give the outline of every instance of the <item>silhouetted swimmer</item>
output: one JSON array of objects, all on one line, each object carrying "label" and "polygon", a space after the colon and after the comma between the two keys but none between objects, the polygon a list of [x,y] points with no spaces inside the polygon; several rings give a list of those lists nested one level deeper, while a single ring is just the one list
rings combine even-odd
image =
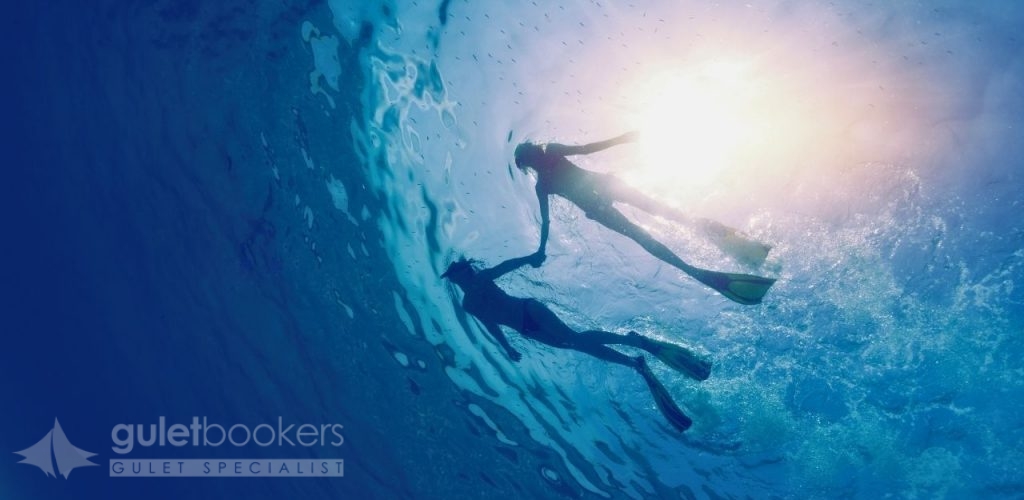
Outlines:
[{"label": "silhouetted swimmer", "polygon": [[505,325],[526,337],[554,347],[579,351],[610,362],[636,369],[645,380],[659,409],[674,427],[684,432],[693,423],[678,407],[662,384],[653,375],[642,356],[631,357],[607,346],[614,343],[642,349],[654,355],[671,367],[697,380],[705,380],[710,374],[711,365],[681,346],[646,338],[634,332],[624,335],[598,330],[578,332],[569,327],[548,308],[536,299],[510,296],[493,282],[497,278],[531,262],[530,256],[508,260],[494,267],[483,270],[476,270],[471,262],[464,259],[453,262],[442,276],[459,286],[464,293],[462,304],[465,311],[478,318],[489,333],[506,352],[511,361],[519,361],[522,355],[512,347],[501,328]]},{"label": "silhouetted swimmer", "polygon": [[531,265],[539,266],[545,258],[550,223],[548,199],[550,195],[559,195],[573,203],[585,212],[586,216],[608,228],[632,239],[657,258],[679,269],[736,302],[749,305],[759,303],[776,280],[746,274],[724,273],[697,268],[688,264],[639,226],[628,219],[613,206],[614,202],[625,203],[652,214],[697,225],[719,246],[741,261],[756,265],[762,263],[770,249],[767,245],[746,239],[735,230],[712,220],[692,218],[630,187],[613,176],[585,170],[570,162],[565,156],[594,153],[635,139],[635,133],[628,133],[608,140],[575,146],[552,143],[540,145],[527,142],[519,145],[515,151],[515,163],[521,169],[532,168],[537,174],[536,192],[539,200],[541,217],[541,234],[539,248],[530,258]]}]

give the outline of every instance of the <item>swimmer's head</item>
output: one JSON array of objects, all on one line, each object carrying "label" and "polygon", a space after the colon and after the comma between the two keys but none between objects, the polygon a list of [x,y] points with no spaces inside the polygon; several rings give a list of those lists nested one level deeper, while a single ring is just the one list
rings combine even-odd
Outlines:
[{"label": "swimmer's head", "polygon": [[446,271],[441,276],[441,278],[445,278],[456,283],[462,282],[475,275],[476,270],[473,266],[474,261],[467,259],[463,257],[451,263]]},{"label": "swimmer's head", "polygon": [[516,166],[524,171],[528,167],[534,167],[537,165],[537,161],[544,153],[543,149],[541,146],[528,142],[517,145],[514,153]]}]

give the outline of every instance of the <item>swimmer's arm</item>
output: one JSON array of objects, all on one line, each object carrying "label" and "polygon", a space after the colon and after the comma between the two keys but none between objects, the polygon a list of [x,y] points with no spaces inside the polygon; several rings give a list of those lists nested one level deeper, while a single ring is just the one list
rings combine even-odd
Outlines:
[{"label": "swimmer's arm", "polygon": [[506,352],[509,358],[513,361],[519,361],[521,358],[521,354],[512,347],[503,331],[501,329],[499,325],[495,323],[486,323],[485,326],[487,330],[490,334]]},{"label": "swimmer's arm", "polygon": [[509,259],[491,268],[479,272],[478,276],[489,281],[492,281],[531,262],[533,255]]},{"label": "swimmer's arm", "polygon": [[546,253],[546,246],[548,239],[550,226],[548,193],[542,190],[539,183],[536,190],[538,198],[541,218],[540,241],[538,249],[534,255],[534,259],[539,259],[539,262],[533,263],[534,267],[539,267],[540,263],[544,260]]},{"label": "swimmer's arm", "polygon": [[637,132],[628,132],[619,136],[606,140],[583,145],[566,145],[554,143],[550,143],[545,146],[545,152],[553,155],[564,156],[587,154],[595,153],[614,146],[635,141],[637,137]]}]

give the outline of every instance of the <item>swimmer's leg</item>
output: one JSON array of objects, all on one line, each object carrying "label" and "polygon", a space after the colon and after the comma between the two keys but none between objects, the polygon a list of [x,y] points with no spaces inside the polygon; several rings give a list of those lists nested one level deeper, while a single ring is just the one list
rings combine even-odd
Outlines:
[{"label": "swimmer's leg", "polygon": [[587,217],[592,219],[608,228],[625,236],[635,241],[651,254],[663,261],[686,272],[694,268],[676,255],[666,246],[656,240],[645,230],[628,219],[618,210],[610,205],[606,205],[586,212]]},{"label": "swimmer's leg", "polygon": [[588,217],[617,232],[634,240],[655,257],[675,267],[732,300],[745,305],[759,304],[774,282],[774,279],[745,274],[716,272],[691,266],[678,257],[667,247],[653,238],[647,231],[630,221],[620,212],[610,205],[594,207],[586,213]]},{"label": "swimmer's leg", "polygon": [[637,357],[638,365],[637,369],[646,382],[658,408],[665,417],[675,428],[681,432],[685,431],[692,425],[692,421],[676,404],[667,390],[653,374],[642,357]]},{"label": "swimmer's leg", "polygon": [[591,355],[600,359],[632,368],[638,369],[638,358],[634,358],[608,347],[603,344],[585,340],[586,335],[578,334],[564,347]]},{"label": "swimmer's leg", "polygon": [[715,245],[731,257],[743,264],[756,267],[762,264],[771,250],[771,246],[757,241],[722,223],[706,218],[692,217],[683,212],[653,198],[620,181],[612,183],[608,182],[608,188],[615,200],[632,206],[653,215],[676,221],[698,229]]},{"label": "swimmer's leg", "polygon": [[682,346],[645,337],[631,330],[627,335],[622,335],[604,331],[594,330],[581,333],[577,340],[578,344],[588,342],[603,344],[610,344],[625,345],[645,350],[653,355],[670,367],[690,377],[700,381],[706,380],[710,374],[712,363],[702,359],[694,353]]},{"label": "swimmer's leg", "polygon": [[[613,342],[600,342],[596,336],[585,335],[578,333],[569,327],[548,308],[538,301],[533,299],[526,299],[524,312],[533,328],[521,333],[533,339],[555,347],[573,349],[591,355],[600,359],[633,368],[638,367],[635,359],[608,347],[604,344]],[[607,332],[600,332],[618,338],[627,338],[623,335],[618,335]]]},{"label": "swimmer's leg", "polygon": [[673,426],[681,432],[689,428],[693,423],[672,399],[672,395],[650,370],[642,357],[631,358],[618,351],[596,340],[624,340],[628,342],[636,341],[633,337],[605,332],[603,339],[573,332],[546,307],[536,300],[530,300],[526,307],[526,314],[531,315],[530,321],[535,322],[540,326],[541,334],[537,339],[558,346],[584,352],[598,359],[632,368],[643,377],[658,409]]},{"label": "swimmer's leg", "polygon": [[674,427],[681,432],[686,430],[692,425],[692,421],[676,404],[667,390],[654,375],[650,370],[642,356],[630,357],[606,346],[592,341],[584,340],[587,335],[579,334],[574,342],[567,347],[613,363],[619,364],[633,368],[638,371],[645,380],[659,410]]},{"label": "swimmer's leg", "polygon": [[558,316],[542,303],[534,299],[526,299],[524,303],[524,320],[522,329],[518,329],[522,335],[549,345],[562,348],[566,347],[578,336],[577,332],[563,322]]}]

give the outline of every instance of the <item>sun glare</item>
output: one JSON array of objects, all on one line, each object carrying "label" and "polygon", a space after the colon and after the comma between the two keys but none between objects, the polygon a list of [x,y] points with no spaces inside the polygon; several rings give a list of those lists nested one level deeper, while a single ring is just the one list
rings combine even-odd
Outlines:
[{"label": "sun glare", "polygon": [[902,145],[915,143],[899,131],[913,129],[917,112],[899,92],[890,90],[899,86],[877,74],[868,52],[849,58],[841,68],[793,44],[784,44],[769,50],[722,48],[715,54],[702,50],[708,57],[691,56],[688,60],[651,58],[630,75],[630,80],[618,84],[615,103],[607,109],[608,129],[639,131],[637,144],[621,150],[628,168],[614,169],[615,174],[633,186],[665,202],[690,209],[729,198],[728,204],[752,195],[786,196],[782,191],[793,182],[794,174],[822,176],[831,174],[837,166],[899,154]]},{"label": "sun glare", "polygon": [[646,81],[633,92],[637,105],[631,124],[639,133],[641,163],[636,168],[622,174],[625,179],[635,185],[662,190],[672,187],[704,188],[733,167],[740,151],[754,140],[758,119],[752,115],[751,102],[756,96],[756,85],[748,77],[746,64],[739,62],[714,62],[691,72],[665,72]]}]

